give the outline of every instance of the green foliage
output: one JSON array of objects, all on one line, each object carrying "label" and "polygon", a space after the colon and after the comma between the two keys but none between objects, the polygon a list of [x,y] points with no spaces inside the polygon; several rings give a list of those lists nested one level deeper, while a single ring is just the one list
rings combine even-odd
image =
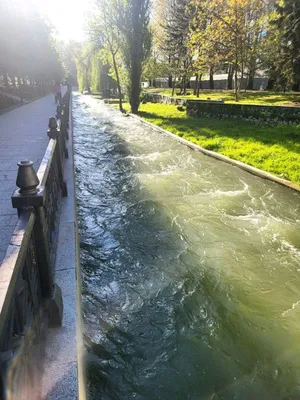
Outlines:
[{"label": "green foliage", "polygon": [[283,176],[295,183],[300,184],[300,124],[296,127],[285,126],[271,127],[254,126],[244,122],[225,120],[221,120],[203,117],[198,119],[190,117],[177,110],[177,106],[148,103],[140,105],[140,116],[153,123],[163,128],[205,148],[214,150],[231,158],[241,161],[258,168],[274,174],[278,176]]},{"label": "green foliage", "polygon": [[155,52],[152,53],[152,54],[145,63],[144,66],[143,70],[142,79],[146,81],[150,81],[152,84],[156,78],[166,76],[169,72],[169,67],[167,63],[159,60]]},{"label": "green foliage", "polygon": [[265,52],[269,60],[269,71],[270,75],[281,89],[285,89],[293,86],[299,91],[300,77],[300,4],[298,0],[285,0],[277,2],[276,9],[269,15],[269,27],[265,45]]},{"label": "green foliage", "polygon": [[83,92],[85,88],[85,72],[81,66],[79,65],[81,64],[77,64],[77,76],[78,88],[80,92]]},{"label": "green foliage", "polygon": [[102,64],[102,62],[100,58],[100,51],[93,53],[91,57],[90,69],[89,74],[90,72],[90,88],[92,92],[100,91],[101,88],[100,79]]},{"label": "green foliage", "polygon": [[[300,94],[295,92],[283,93],[279,93],[264,91],[255,91],[251,92],[241,92],[239,102],[242,104],[251,104],[274,105],[293,105],[293,102],[300,102]],[[206,100],[209,98],[212,100],[216,100],[223,99],[227,103],[235,103],[234,91],[227,90],[225,91],[218,91],[202,90],[199,96],[199,100]],[[173,91],[170,89],[159,89],[160,94],[171,95]],[[184,96],[180,95],[177,96],[175,92],[175,97],[185,98],[190,99],[198,99],[195,95]],[[152,90],[150,88],[149,92]]]},{"label": "green foliage", "polygon": [[85,90],[90,91],[92,84],[97,91],[99,86],[97,80],[100,75],[99,69],[100,67],[98,60],[99,54],[99,50],[97,46],[93,43],[86,43],[83,47],[79,45],[74,51],[74,57],[76,65],[77,73],[77,79],[79,90],[81,92]]},{"label": "green foliage", "polygon": [[29,3],[26,9],[21,8],[15,0],[9,2],[5,2],[5,6],[1,8],[0,19],[0,52],[1,56],[0,73],[4,82],[7,86],[7,75],[9,76],[12,84],[15,84],[15,78],[22,78],[25,83],[29,80],[38,84],[57,80],[61,81],[65,77],[65,72],[57,50],[57,45],[51,34],[51,30],[44,20],[39,16],[31,3]]},{"label": "green foliage", "polygon": [[141,81],[143,64],[150,54],[151,44],[152,39],[149,29],[150,7],[150,0],[125,0],[117,2],[115,10],[116,20],[115,18],[116,26],[122,35],[122,39],[120,42],[120,47],[123,61],[125,65],[128,76],[127,94],[131,105],[131,110],[133,113],[137,113],[140,101]]}]

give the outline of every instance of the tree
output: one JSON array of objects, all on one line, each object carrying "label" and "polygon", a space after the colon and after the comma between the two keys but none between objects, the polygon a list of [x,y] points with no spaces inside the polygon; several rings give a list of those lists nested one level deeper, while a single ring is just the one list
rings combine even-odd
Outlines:
[{"label": "tree", "polygon": [[73,49],[77,72],[77,80],[80,93],[81,92],[86,91],[90,92],[90,77],[91,59],[96,50],[93,46],[92,43],[88,43],[82,46],[79,44]]},{"label": "tree", "polygon": [[201,83],[201,78],[204,73],[209,72],[210,78],[210,88],[213,89],[213,74],[215,66],[218,64],[221,58],[221,48],[220,44],[221,40],[217,35],[215,21],[208,14],[206,10],[206,2],[197,1],[189,4],[189,8],[193,10],[192,12],[193,18],[190,24],[190,32],[189,39],[187,43],[194,60],[193,63],[193,67],[196,74],[196,79],[195,92],[199,97],[199,91]]},{"label": "tree", "polygon": [[161,60],[158,53],[155,48],[154,49],[153,47],[151,56],[149,57],[144,66],[142,76],[143,80],[147,80],[150,82],[150,86],[156,86],[156,78],[161,77],[168,75],[169,71],[169,65],[163,60]]},{"label": "tree", "polygon": [[77,49],[82,46],[75,41],[66,42],[60,41],[57,44],[57,46],[59,53],[60,58],[63,64],[66,71],[67,79],[67,80],[70,84],[75,85],[77,84],[77,72],[75,58],[75,49]]},{"label": "tree", "polygon": [[168,0],[167,4],[166,19],[163,25],[165,34],[165,37],[163,45],[164,50],[168,52],[171,68],[174,76],[173,83],[173,88],[172,94],[173,96],[177,77],[179,75],[181,79],[181,93],[185,95],[186,91],[187,83],[189,80],[192,69],[192,56],[187,45],[187,41],[189,33],[190,19],[190,13],[188,7],[188,0]]},{"label": "tree", "polygon": [[114,76],[117,83],[119,102],[119,108],[121,112],[123,112],[122,99],[122,92],[120,78],[118,57],[120,52],[121,42],[120,31],[116,23],[116,3],[106,0],[97,0],[97,4],[99,11],[99,15],[95,16],[93,21],[90,21],[90,30],[91,38],[101,50],[102,59],[113,66]]},{"label": "tree", "polygon": [[15,0],[9,2],[5,1],[5,7],[1,8],[0,21],[0,49],[1,57],[0,74],[3,78],[4,83],[8,88],[9,82],[13,87],[17,78],[19,86],[26,84],[28,80],[39,85],[56,80],[62,80],[65,72],[63,67],[56,47],[56,43],[51,34],[51,29],[48,25],[39,15],[36,11],[32,2],[28,1],[26,9],[21,8]]},{"label": "tree", "polygon": [[276,47],[280,49],[278,58],[273,60],[272,70],[280,74],[282,80],[287,85],[291,85],[295,90],[299,90],[300,78],[300,4],[298,0],[285,0],[281,2],[276,3],[276,10],[273,14],[271,20],[271,26],[269,39]]},{"label": "tree", "polygon": [[247,69],[252,69],[252,75],[254,74],[257,55],[255,43],[262,34],[263,30],[263,20],[261,12],[264,8],[264,0],[213,0],[209,1],[197,0],[191,0],[196,10],[197,14],[196,18],[202,20],[202,29],[196,29],[194,36],[198,36],[197,41],[201,42],[202,52],[211,63],[217,64],[221,61],[228,64],[233,67],[234,71],[235,91],[235,100],[238,101],[238,94],[239,90],[238,79],[238,72],[240,75],[240,85]]},{"label": "tree", "polygon": [[119,106],[122,111],[122,94],[120,72],[122,69],[120,65],[120,60],[127,71],[126,86],[132,113],[137,113],[140,101],[141,80],[143,65],[149,54],[151,46],[151,36],[148,28],[150,8],[149,0],[97,0],[98,15],[90,23],[90,28],[92,40],[96,41],[102,49],[103,58],[112,65],[114,73],[113,74],[117,82],[119,97]]},{"label": "tree", "polygon": [[120,42],[121,46],[122,58],[128,74],[127,92],[132,113],[137,114],[140,102],[141,82],[143,64],[149,55],[151,46],[151,36],[149,30],[150,4],[148,0],[116,0],[113,2],[114,8],[114,14],[117,28],[123,36],[123,40]]},{"label": "tree", "polygon": [[[165,65],[165,75],[168,76],[168,87],[171,88],[173,87],[173,76],[175,67],[173,54],[171,49],[165,46],[166,36],[165,32],[166,26],[166,22],[169,17],[170,2],[173,0],[154,0],[154,2],[151,14],[151,25],[150,25],[153,37],[152,51],[155,55],[156,59]],[[162,75],[156,75],[159,76],[164,76]]]}]

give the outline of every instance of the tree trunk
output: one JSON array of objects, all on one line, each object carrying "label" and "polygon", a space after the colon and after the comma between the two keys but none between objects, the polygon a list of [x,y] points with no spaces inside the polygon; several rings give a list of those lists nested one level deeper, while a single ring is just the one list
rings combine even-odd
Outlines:
[{"label": "tree trunk", "polygon": [[186,95],[186,75],[184,75],[182,81],[182,94],[185,95]]},{"label": "tree trunk", "polygon": [[235,95],[235,101],[238,102],[238,79],[237,72],[238,74],[237,68],[237,64],[236,62],[234,77],[235,75],[235,82],[234,87],[235,85],[234,89]]},{"label": "tree trunk", "polygon": [[[168,77],[168,86],[169,88],[173,88],[173,80],[172,75],[171,73]],[[168,59],[168,63],[170,67],[171,64],[171,55],[169,54]]]},{"label": "tree trunk", "polygon": [[193,94],[196,95],[198,87],[199,75],[200,74],[196,73],[196,77],[194,87]]},{"label": "tree trunk", "polygon": [[233,88],[233,66],[230,64],[229,66],[227,82],[227,88],[228,90],[232,90]]},{"label": "tree trunk", "polygon": [[199,97],[200,87],[201,89],[201,84],[202,74],[200,74],[198,82],[197,93],[197,97]]},{"label": "tree trunk", "polygon": [[266,88],[266,90],[272,90],[274,86],[275,82],[275,79],[269,78],[268,81]]},{"label": "tree trunk", "polygon": [[117,82],[117,86],[119,99],[119,110],[122,112],[124,112],[122,105],[122,95],[120,82],[118,70],[116,61],[115,56],[115,55],[112,51],[113,64],[116,77]]},{"label": "tree trunk", "polygon": [[236,36],[235,41],[235,66],[234,64],[235,72],[235,101],[238,102],[238,40]]},{"label": "tree trunk", "polygon": [[137,46],[133,46],[131,56],[132,65],[131,66],[130,83],[129,100],[131,108],[131,112],[137,115],[140,102],[140,92],[141,70],[141,63],[137,49]]},{"label": "tree trunk", "polygon": [[213,75],[214,73],[212,65],[210,68],[209,75],[209,85],[210,89],[214,89],[214,84]]},{"label": "tree trunk", "polygon": [[176,74],[174,77],[173,83],[172,94],[172,98],[174,95],[176,81]]},{"label": "tree trunk", "polygon": [[249,90],[253,90],[254,80],[255,71],[252,67],[249,72],[248,82],[247,85],[247,89]]},{"label": "tree trunk", "polygon": [[244,76],[244,70],[242,66],[241,75],[239,87],[239,92],[242,88]]},{"label": "tree trunk", "polygon": [[181,78],[180,89],[180,93],[182,96],[183,90],[183,77]]}]

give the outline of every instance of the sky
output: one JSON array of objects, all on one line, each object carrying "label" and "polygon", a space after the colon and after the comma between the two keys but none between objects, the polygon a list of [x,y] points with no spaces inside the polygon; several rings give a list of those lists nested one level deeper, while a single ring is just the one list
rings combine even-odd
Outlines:
[{"label": "sky", "polygon": [[[71,40],[79,41],[83,41],[85,36],[84,27],[85,19],[92,7],[92,0],[36,0],[36,2],[41,14],[48,18],[57,32],[57,36],[62,40],[67,42]],[[27,0],[21,0],[25,2]]]}]

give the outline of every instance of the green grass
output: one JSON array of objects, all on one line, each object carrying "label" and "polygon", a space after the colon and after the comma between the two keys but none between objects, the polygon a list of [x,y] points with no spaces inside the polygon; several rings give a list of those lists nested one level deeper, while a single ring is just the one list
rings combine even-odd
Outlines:
[{"label": "green grass", "polygon": [[[295,92],[281,93],[270,92],[264,91],[252,91],[246,92],[241,91],[239,103],[244,104],[250,104],[273,105],[281,105],[289,102],[291,106],[293,102],[300,102],[300,94]],[[199,92],[200,94],[198,99],[205,100],[209,98],[212,100],[216,100],[223,99],[227,103],[235,103],[234,92],[230,90],[219,91],[203,90]],[[169,95],[171,96],[172,92],[172,89],[154,89],[148,89],[146,91]],[[180,97],[190,99],[197,99],[197,97],[193,95],[193,90],[189,89],[187,91],[191,94],[187,96],[176,95],[179,91],[179,89],[175,89],[174,97]]]},{"label": "green grass", "polygon": [[[289,126],[267,127],[254,125],[243,122],[228,120],[220,120],[209,118],[200,118],[198,119],[187,116],[185,112],[178,111],[176,106],[151,103],[141,104],[139,115],[146,120],[155,124],[181,137],[199,145],[204,148],[218,152],[231,158],[251,165],[260,169],[264,170],[295,183],[300,184],[300,125],[296,126]],[[124,108],[129,111],[129,104],[125,103]]]},{"label": "green grass", "polygon": [[103,99],[103,97],[100,92],[93,92],[92,95],[94,98],[99,99]]}]

